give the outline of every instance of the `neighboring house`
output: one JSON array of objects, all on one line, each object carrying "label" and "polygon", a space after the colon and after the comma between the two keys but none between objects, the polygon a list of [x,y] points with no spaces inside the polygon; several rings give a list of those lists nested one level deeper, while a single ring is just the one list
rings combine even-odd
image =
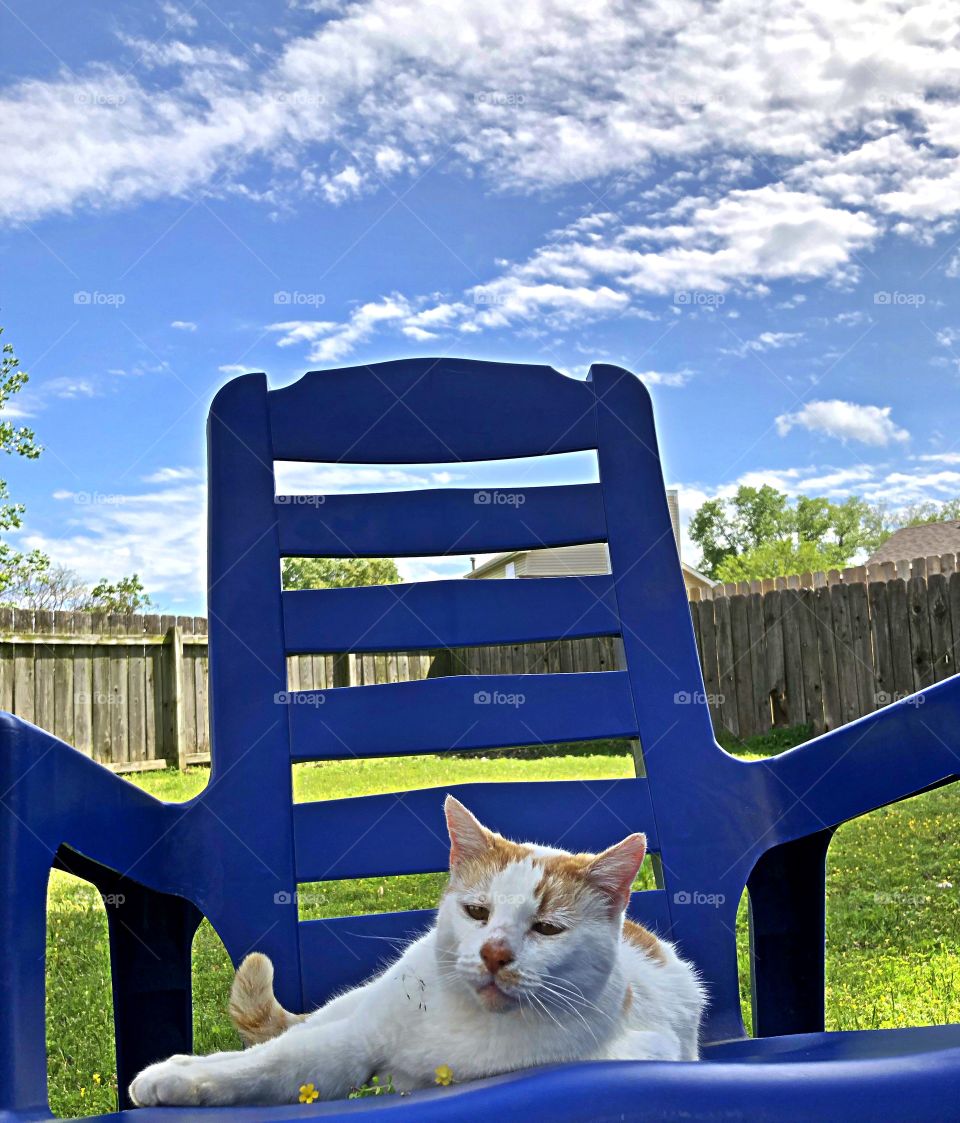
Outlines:
[{"label": "neighboring house", "polygon": [[[466,578],[494,578],[572,576],[610,573],[609,554],[605,543],[595,543],[571,546],[546,548],[538,550],[522,550],[500,554],[473,568]],[[681,566],[688,593],[695,588],[713,587],[715,582],[681,560]],[[675,539],[679,550],[679,516],[677,492],[671,489],[667,493]]]},{"label": "neighboring house", "polygon": [[905,527],[896,531],[867,559],[866,565],[888,562],[896,562],[949,554],[960,554],[960,521],[944,521]]}]

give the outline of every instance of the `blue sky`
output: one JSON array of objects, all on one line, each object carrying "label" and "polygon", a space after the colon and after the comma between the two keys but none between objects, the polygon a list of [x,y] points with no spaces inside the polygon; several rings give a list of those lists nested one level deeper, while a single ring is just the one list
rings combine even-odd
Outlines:
[{"label": "blue sky", "polygon": [[[668,477],[680,490],[685,520],[703,499],[751,481],[840,498],[853,493],[898,504],[960,495],[960,230],[960,14],[949,4],[814,4],[724,0],[653,5],[516,0],[499,2],[133,3],[108,11],[96,3],[3,0],[0,22],[10,77],[0,96],[6,137],[0,179],[0,320],[32,380],[14,404],[47,448],[39,461],[6,464],[12,495],[29,509],[18,543],[41,547],[91,580],[138,570],[162,608],[203,611],[203,420],[215,387],[239,370],[264,370],[276,386],[312,369],[419,353],[544,361],[581,378],[592,360],[616,361],[643,375],[653,390]],[[289,471],[290,486],[352,489],[582,478],[583,459],[531,470],[529,466]],[[405,562],[406,577],[463,571],[462,559]]]}]

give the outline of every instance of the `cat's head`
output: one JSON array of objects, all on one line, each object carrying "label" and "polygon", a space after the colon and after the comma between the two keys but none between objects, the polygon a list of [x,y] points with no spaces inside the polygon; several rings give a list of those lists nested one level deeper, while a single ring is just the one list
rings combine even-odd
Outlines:
[{"label": "cat's head", "polygon": [[600,854],[573,854],[543,846],[510,842],[484,827],[460,802],[448,795],[444,806],[450,838],[450,880],[438,913],[437,963],[445,979],[470,991],[482,1007],[496,1012],[546,1005],[552,1011],[575,1008],[599,994],[612,971],[630,890],[647,850],[644,834],[634,834]]}]

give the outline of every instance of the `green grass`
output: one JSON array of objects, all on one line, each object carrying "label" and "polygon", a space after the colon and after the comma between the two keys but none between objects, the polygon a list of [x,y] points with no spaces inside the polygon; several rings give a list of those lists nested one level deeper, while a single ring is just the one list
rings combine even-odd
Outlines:
[{"label": "green grass", "polygon": [[[960,1020],[960,801],[949,787],[879,811],[839,829],[828,854],[827,1023],[830,1029],[871,1028]],[[109,963],[104,909],[91,886],[55,871],[49,889],[48,962],[48,1035],[51,1106],[59,1116],[114,1111],[116,1088],[111,1019]],[[301,801],[496,779],[614,778],[633,775],[632,757],[621,743],[596,743],[576,753],[556,751],[536,757],[417,757],[304,765],[294,768],[295,796]],[[433,906],[444,880],[442,873],[326,883],[302,887],[300,915],[310,918]],[[194,944],[194,1002],[195,1044],[200,1052],[240,1047],[224,1010],[233,970],[215,931],[204,921]],[[181,801],[199,793],[208,778],[205,768],[144,774],[130,781],[163,799]],[[728,750],[752,756],[770,755],[800,742],[807,731],[794,728],[742,745],[726,742]],[[738,925],[743,995],[749,1008],[745,906]],[[652,875],[646,865],[640,884],[650,887]]]}]

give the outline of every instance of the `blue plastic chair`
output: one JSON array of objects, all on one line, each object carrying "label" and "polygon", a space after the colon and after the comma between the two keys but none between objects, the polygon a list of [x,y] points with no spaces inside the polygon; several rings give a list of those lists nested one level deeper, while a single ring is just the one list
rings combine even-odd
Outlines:
[{"label": "blue plastic chair", "polygon": [[[269,392],[262,373],[236,378],[219,392],[209,414],[209,626],[213,764],[207,789],[185,805],[169,805],[144,794],[41,729],[7,714],[0,725],[0,1119],[47,1119],[44,966],[47,879],[51,866],[74,871],[125,902],[108,910],[120,1087],[147,1063],[191,1047],[190,943],[202,915],[210,918],[235,962],[255,948],[273,957],[281,1002],[305,1010],[377,968],[390,938],[412,936],[431,922],[429,911],[300,922],[291,896],[298,882],[441,871],[447,858],[440,789],[293,805],[290,762],[606,738],[639,738],[646,775],[617,781],[468,784],[450,789],[497,831],[575,849],[599,849],[641,829],[662,866],[661,888],[634,894],[630,914],[676,942],[705,975],[711,994],[703,1063],[602,1063],[549,1068],[411,1096],[269,1109],[147,1109],[138,1121],[349,1119],[368,1112],[424,1121],[473,1117],[567,1120],[940,1120],[960,1117],[960,1026],[824,1034],[824,863],[832,831],[845,820],[956,778],[960,756],[960,677],[929,688],[922,710],[902,701],[773,759],[743,763],[719,749],[713,735],[665,495],[650,400],[640,381],[620,368],[598,364],[583,383],[544,367],[442,359],[419,359],[308,374],[291,386]],[[627,669],[603,673],[448,678],[324,691],[321,705],[285,704],[287,653],[397,650],[544,640],[621,634]],[[508,495],[452,489],[369,495],[330,495],[309,503],[275,495],[275,460],[401,464],[470,461],[596,449],[600,484],[513,489]],[[604,541],[608,541],[613,576],[490,582],[444,581],[393,587],[281,592],[281,556],[424,556]],[[733,928],[743,887],[750,886],[755,1040],[743,1037]],[[479,691],[523,694],[523,706],[476,704]]]}]

